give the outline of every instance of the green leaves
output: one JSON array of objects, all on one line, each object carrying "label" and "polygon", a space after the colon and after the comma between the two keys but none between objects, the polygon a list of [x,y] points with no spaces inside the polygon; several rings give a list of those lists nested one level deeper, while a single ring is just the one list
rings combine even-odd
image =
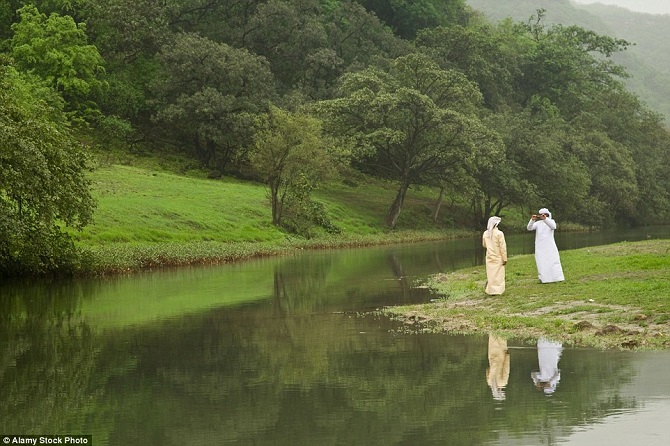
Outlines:
[{"label": "green leaves", "polygon": [[243,49],[238,49],[192,34],[181,34],[176,36],[173,43],[164,47],[160,56],[164,78],[155,86],[161,102],[157,116],[158,121],[168,125],[175,136],[195,148],[197,156],[204,165],[223,172],[231,162],[239,161],[244,149],[250,145],[253,131],[253,116],[263,112],[274,95],[274,80],[264,59]]},{"label": "green leaves", "polygon": [[394,60],[387,70],[372,68],[343,76],[341,84],[341,98],[320,103],[320,108],[327,117],[329,129],[333,134],[342,135],[358,142],[358,165],[363,171],[398,182],[398,194],[389,211],[387,221],[391,227],[395,226],[407,189],[414,184],[436,184],[452,175],[460,166],[473,158],[475,138],[479,137],[477,111],[482,98],[475,85],[459,72],[441,69],[425,55],[412,54]]},{"label": "green leaves", "polygon": [[251,164],[269,188],[272,209],[273,225],[285,225],[290,219],[290,228],[305,235],[309,234],[309,227],[316,224],[332,229],[322,207],[311,200],[311,191],[333,172],[335,163],[321,130],[321,124],[319,120],[304,114],[288,112],[272,106],[266,121],[262,123],[262,128],[254,137],[255,146],[250,158]]},{"label": "green leaves", "polygon": [[103,90],[106,84],[99,78],[104,71],[103,60],[95,46],[88,44],[84,23],[77,24],[70,16],[63,16],[53,13],[48,17],[40,13],[35,6],[27,5],[19,10],[20,20],[11,27],[14,33],[10,43],[12,55],[19,69],[35,74],[44,80],[63,96],[69,109],[85,114],[93,107],[89,101],[92,95]]},{"label": "green leaves", "polygon": [[0,257],[0,274],[26,272],[42,272],[64,267],[75,260],[75,252],[69,237],[61,233],[59,224],[80,228],[92,220],[94,202],[89,191],[89,182],[85,177],[87,157],[83,147],[71,137],[64,119],[52,120],[59,112],[48,108],[47,104],[31,95],[31,85],[18,77],[14,71],[5,65],[0,65],[0,160]]}]

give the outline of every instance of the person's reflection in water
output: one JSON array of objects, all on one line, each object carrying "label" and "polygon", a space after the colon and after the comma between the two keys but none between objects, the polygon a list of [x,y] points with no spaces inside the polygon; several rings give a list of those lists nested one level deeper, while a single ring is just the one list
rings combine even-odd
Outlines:
[{"label": "person's reflection in water", "polygon": [[508,349],[506,340],[489,334],[488,349],[488,356],[489,366],[486,372],[486,377],[487,383],[491,389],[492,393],[494,399],[499,401],[506,400],[505,387],[507,386],[510,373],[510,355]]},{"label": "person's reflection in water", "polygon": [[542,390],[545,394],[550,395],[554,393],[560,380],[560,371],[558,364],[562,351],[562,343],[543,338],[539,338],[537,343],[539,370],[531,373],[531,377],[537,389]]}]

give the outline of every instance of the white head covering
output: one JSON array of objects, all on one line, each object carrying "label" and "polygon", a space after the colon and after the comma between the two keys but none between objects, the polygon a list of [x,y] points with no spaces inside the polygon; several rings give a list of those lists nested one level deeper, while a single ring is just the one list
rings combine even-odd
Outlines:
[{"label": "white head covering", "polygon": [[546,214],[550,217],[548,218],[553,218],[551,217],[551,213],[547,208],[543,208],[538,211],[538,214]]},{"label": "white head covering", "polygon": [[501,221],[501,218],[497,216],[493,216],[489,218],[487,226],[487,230],[490,236],[494,227],[498,225]]}]

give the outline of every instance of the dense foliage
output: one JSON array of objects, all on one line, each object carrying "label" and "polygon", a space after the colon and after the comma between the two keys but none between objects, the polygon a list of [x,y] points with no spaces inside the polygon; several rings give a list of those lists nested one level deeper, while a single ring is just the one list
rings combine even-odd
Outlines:
[{"label": "dense foliage", "polygon": [[68,126],[62,111],[48,105],[47,101],[53,93],[39,85],[30,85],[29,80],[23,80],[13,68],[0,60],[0,217],[0,275],[29,271],[40,272],[71,267],[77,256],[71,241],[60,230],[59,224],[81,227],[91,220],[93,209],[93,201],[88,189],[89,183],[84,177],[86,157],[80,145],[69,135]]},{"label": "dense foliage", "polygon": [[503,2],[496,0],[467,0],[470,6],[482,12],[490,19],[496,21],[510,17],[515,20],[524,21],[539,8],[547,8],[545,21],[550,24],[573,24],[600,34],[621,38],[633,43],[625,52],[613,55],[613,59],[626,68],[630,75],[625,81],[626,86],[643,100],[651,108],[665,116],[666,123],[670,123],[670,84],[670,15],[654,15],[635,12],[613,5],[608,2],[583,3],[570,0],[507,0]]},{"label": "dense foliage", "polygon": [[[274,223],[282,226],[281,187],[286,187],[304,218],[287,229],[309,234],[309,224],[327,224],[328,218],[308,194],[318,183],[314,174],[317,158],[330,167],[333,152],[339,163],[394,183],[398,193],[386,216],[387,225],[396,227],[405,195],[413,187],[428,185],[444,191],[455,190],[473,204],[470,218],[474,227],[511,206],[550,207],[562,219],[590,225],[650,223],[666,219],[670,208],[670,139],[661,117],[649,109],[625,87],[626,71],[611,60],[630,43],[569,24],[548,26],[541,9],[526,21],[490,23],[461,0],[374,1],[362,0],[59,0],[0,0],[0,49],[4,62],[1,120],[6,136],[0,141],[3,265],[16,256],[50,254],[66,238],[58,229],[63,224],[85,224],[91,216],[92,205],[83,173],[83,155],[73,136],[84,135],[95,144],[180,151],[216,177],[224,175],[263,180],[270,190]],[[33,226],[21,226],[11,219],[25,216],[29,207]],[[296,156],[288,171],[277,157]],[[286,172],[304,183],[284,183]],[[21,235],[29,228],[43,237]]]}]

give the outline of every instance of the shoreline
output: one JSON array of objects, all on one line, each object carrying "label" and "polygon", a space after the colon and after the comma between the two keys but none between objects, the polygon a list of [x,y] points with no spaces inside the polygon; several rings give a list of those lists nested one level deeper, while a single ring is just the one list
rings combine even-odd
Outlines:
[{"label": "shoreline", "polygon": [[670,349],[670,240],[661,239],[638,242],[623,242],[604,246],[584,248],[562,252],[561,257],[567,280],[558,283],[540,284],[537,279],[533,255],[512,256],[508,261],[506,273],[506,292],[500,296],[487,296],[483,290],[486,277],[484,266],[476,267],[433,276],[421,285],[430,288],[435,296],[430,303],[383,308],[381,313],[404,323],[404,329],[410,332],[473,334],[493,333],[500,337],[528,340],[546,337],[574,347],[587,347],[607,349],[658,350]]},{"label": "shoreline", "polygon": [[175,243],[114,244],[96,247],[81,247],[84,259],[81,268],[73,274],[78,277],[105,276],[128,274],[155,269],[187,266],[223,264],[265,257],[274,257],[307,250],[339,249],[356,248],[401,244],[454,240],[476,236],[478,232],[463,230],[450,230],[448,231],[402,231],[364,236],[319,238],[310,240],[287,237],[283,242],[197,242]]}]

